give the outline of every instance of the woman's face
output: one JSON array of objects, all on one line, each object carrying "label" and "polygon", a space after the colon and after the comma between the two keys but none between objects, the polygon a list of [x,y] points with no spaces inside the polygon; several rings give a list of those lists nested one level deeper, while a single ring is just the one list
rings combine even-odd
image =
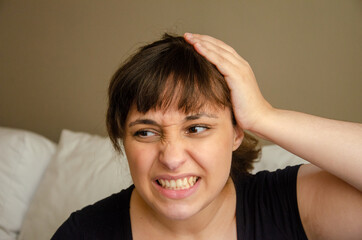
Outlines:
[{"label": "woman's face", "polygon": [[232,123],[230,110],[226,108],[205,108],[196,113],[186,114],[176,109],[171,108],[165,111],[159,110],[151,110],[144,114],[139,112],[133,106],[128,115],[125,127],[125,135],[123,141],[136,191],[147,205],[156,213],[170,219],[181,220],[187,219],[198,213],[217,200],[229,177],[232,155],[232,151],[238,148],[241,143],[243,136],[242,131],[236,130]]}]

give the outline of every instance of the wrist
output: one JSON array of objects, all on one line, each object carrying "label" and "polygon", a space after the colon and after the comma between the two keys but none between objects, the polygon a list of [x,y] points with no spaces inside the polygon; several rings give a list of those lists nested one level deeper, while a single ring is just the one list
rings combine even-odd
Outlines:
[{"label": "wrist", "polygon": [[273,107],[273,106],[266,102],[262,110],[259,110],[257,115],[254,117],[254,121],[244,129],[247,130],[267,140],[269,140],[267,136],[267,130],[271,124],[272,123],[276,121],[275,119],[278,113],[279,109]]}]

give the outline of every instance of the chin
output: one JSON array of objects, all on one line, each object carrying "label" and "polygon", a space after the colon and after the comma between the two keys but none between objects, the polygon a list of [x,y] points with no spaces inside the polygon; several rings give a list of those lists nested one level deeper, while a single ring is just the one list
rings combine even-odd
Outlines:
[{"label": "chin", "polygon": [[196,214],[200,211],[189,205],[187,206],[178,206],[172,205],[172,206],[165,209],[163,209],[160,211],[164,216],[166,218],[171,220],[175,220],[179,221],[186,220],[190,218]]}]

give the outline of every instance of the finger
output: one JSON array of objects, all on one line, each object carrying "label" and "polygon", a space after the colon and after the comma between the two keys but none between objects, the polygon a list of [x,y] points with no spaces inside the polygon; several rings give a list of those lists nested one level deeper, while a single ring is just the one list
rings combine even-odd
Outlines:
[{"label": "finger", "polygon": [[205,40],[196,43],[200,45],[200,46],[207,49],[209,53],[210,52],[214,52],[217,54],[221,55],[222,58],[226,58],[227,59],[236,65],[241,64],[247,64],[247,62],[239,55],[234,51],[235,52],[231,52],[227,50],[221,46],[209,41]]},{"label": "finger", "polygon": [[238,64],[239,60],[235,58],[235,56],[231,53],[220,47],[207,42],[197,42],[194,46],[197,52],[198,52],[208,60],[212,63],[217,66],[219,65],[232,64]]},{"label": "finger", "polygon": [[233,54],[216,45],[206,42],[199,42],[194,45],[195,50],[203,56],[218,68],[218,69],[225,77],[234,75],[235,74],[239,74],[243,72],[247,72],[250,67],[248,63],[243,59],[241,57],[237,57]]},{"label": "finger", "polygon": [[[229,56],[223,56],[229,58],[234,64],[238,64],[238,61],[241,61],[244,65],[248,65],[247,61],[240,56],[234,49],[221,41],[212,37],[205,35],[194,34],[186,33],[185,35],[185,39],[191,44],[195,47],[195,44],[199,44],[205,48],[209,49],[210,51],[214,50],[221,54],[225,51],[231,54],[232,54],[233,58]],[[206,57],[207,59],[207,56],[203,56]]]},{"label": "finger", "polygon": [[217,67],[220,72],[226,78],[235,76],[234,77],[238,78],[238,75],[242,74],[243,75],[247,74],[250,67],[248,63],[234,51],[231,52],[225,49],[225,45],[216,45],[221,42],[216,40],[211,37],[203,37],[203,41],[201,38],[195,38],[188,36],[186,33],[184,37],[192,40],[188,42],[193,45],[196,51],[203,56]]},{"label": "finger", "polygon": [[233,54],[229,52],[222,49],[223,48],[216,49],[219,47],[205,44],[201,45],[200,43],[196,43],[194,46],[197,52],[203,56],[209,61],[216,66],[220,73],[226,77],[234,75],[238,70],[242,69],[244,64],[239,61],[239,60],[235,58]]},{"label": "finger", "polygon": [[220,47],[229,52],[236,55],[236,56],[240,57],[238,53],[233,48],[222,41],[213,37],[207,35],[195,34],[187,33],[185,34],[185,38],[187,41],[188,39],[190,43],[194,44],[197,42],[207,42],[215,45]]},{"label": "finger", "polygon": [[206,41],[214,44],[219,46],[223,48],[231,53],[236,53],[236,52],[233,48],[222,41],[213,37],[207,35],[195,34],[190,33],[186,33],[185,36],[186,40],[190,40],[192,44],[193,43],[194,43],[202,41]]}]

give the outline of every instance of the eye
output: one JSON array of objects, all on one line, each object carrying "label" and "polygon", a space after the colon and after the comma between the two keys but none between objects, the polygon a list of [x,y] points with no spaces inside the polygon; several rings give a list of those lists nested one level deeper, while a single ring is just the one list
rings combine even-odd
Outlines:
[{"label": "eye", "polygon": [[190,126],[192,127],[188,128],[187,133],[193,134],[197,134],[205,131],[209,129],[209,127],[205,126],[197,125],[195,126]]},{"label": "eye", "polygon": [[140,131],[136,131],[134,134],[134,136],[141,137],[141,138],[145,138],[149,137],[156,136],[156,133],[152,131],[146,130],[138,130]]}]

